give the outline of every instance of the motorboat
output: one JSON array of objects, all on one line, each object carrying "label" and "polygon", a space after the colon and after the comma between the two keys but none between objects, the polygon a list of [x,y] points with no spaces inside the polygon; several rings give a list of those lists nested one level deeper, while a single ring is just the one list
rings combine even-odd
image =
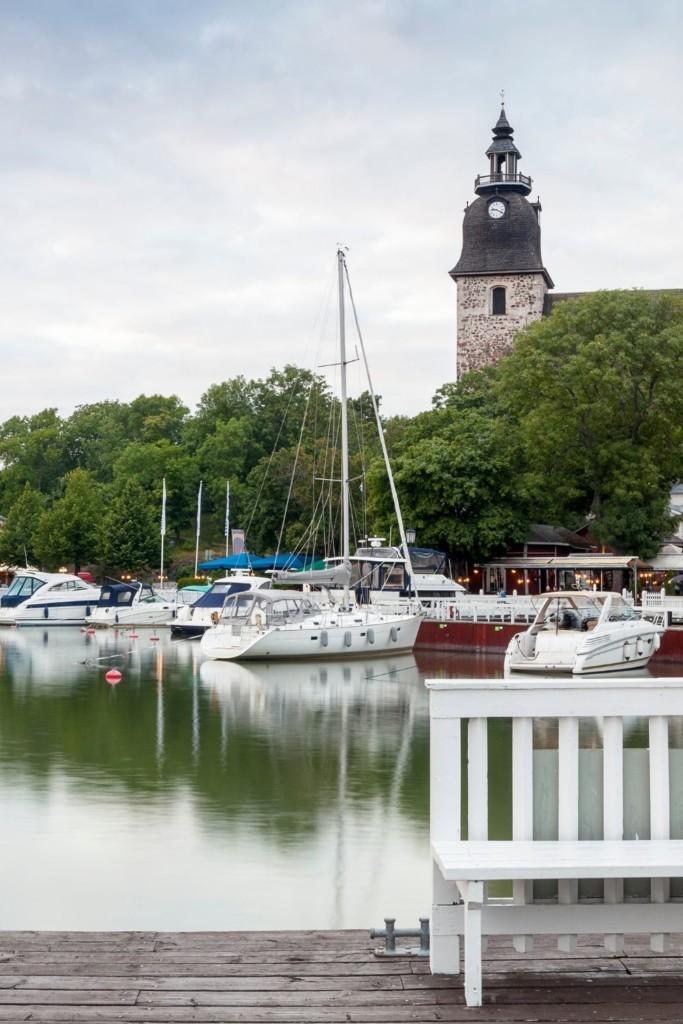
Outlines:
[{"label": "motorboat", "polygon": [[505,657],[505,671],[587,674],[620,671],[644,667],[660,645],[660,639],[665,627],[658,617],[651,619],[642,617],[620,594],[609,592],[558,591],[549,594],[543,599],[532,625],[525,631],[517,634],[510,640]]},{"label": "motorboat", "polygon": [[[383,606],[404,605],[417,595],[422,599],[443,598],[453,600],[465,592],[465,588],[444,573],[449,557],[444,553],[433,549],[411,547],[409,562],[405,557],[401,547],[385,545],[383,537],[371,537],[350,556],[351,572],[351,590],[358,604],[377,604]],[[339,564],[342,559],[327,559],[327,565]],[[332,600],[339,600],[340,591],[331,591]]]},{"label": "motorboat", "polygon": [[[352,569],[350,547],[350,491],[346,344],[345,327],[345,284],[348,290],[356,328],[358,320],[350,285],[344,249],[338,248],[337,255],[339,309],[339,346],[341,467],[341,557],[337,564],[307,571],[274,570],[273,583],[341,590],[337,606],[323,607],[311,593],[276,590],[248,590],[227,598],[217,621],[202,635],[201,652],[211,659],[294,658],[366,656],[413,650],[423,615],[418,595],[407,611],[398,607],[388,613],[371,605],[357,607],[353,601],[351,587]],[[361,331],[357,330],[357,341],[364,364],[404,558],[409,577],[413,576],[409,549],[376,399],[371,381]]]},{"label": "motorboat", "polygon": [[219,660],[292,658],[296,659],[318,657],[331,658],[409,652],[413,649],[421,620],[420,615],[410,614],[382,615],[371,607],[342,609],[318,605],[314,595],[296,591],[262,589],[245,591],[228,598],[222,608],[217,622],[203,634],[200,644],[201,652],[207,657]]},{"label": "motorboat", "polygon": [[174,611],[174,602],[157,594],[149,584],[136,581],[124,582],[106,582],[101,591],[100,598],[96,605],[86,617],[86,622],[90,625],[98,627],[118,627],[157,625],[165,624]]},{"label": "motorboat", "polygon": [[201,636],[212,624],[212,617],[217,618],[227,598],[232,595],[250,590],[257,590],[271,585],[270,577],[261,577],[245,573],[239,572],[215,580],[211,586],[190,604],[179,606],[176,612],[176,617],[168,622],[173,636],[186,638]]},{"label": "motorboat", "polygon": [[0,625],[81,625],[99,601],[100,590],[77,575],[66,573],[49,573],[31,569],[18,572],[7,591],[0,599]]}]

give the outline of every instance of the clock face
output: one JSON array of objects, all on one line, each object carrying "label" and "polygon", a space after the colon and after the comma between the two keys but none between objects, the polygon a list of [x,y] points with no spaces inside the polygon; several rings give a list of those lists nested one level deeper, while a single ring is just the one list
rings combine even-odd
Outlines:
[{"label": "clock face", "polygon": [[488,213],[491,218],[498,219],[504,216],[505,212],[505,205],[502,201],[496,200],[490,203],[488,207]]}]

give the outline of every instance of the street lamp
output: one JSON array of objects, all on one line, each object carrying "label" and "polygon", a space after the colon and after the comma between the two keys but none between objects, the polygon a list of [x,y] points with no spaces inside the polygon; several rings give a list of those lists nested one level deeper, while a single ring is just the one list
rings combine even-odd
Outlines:
[{"label": "street lamp", "polygon": [[416,530],[412,527],[408,527],[405,531],[406,541],[408,545],[414,544],[416,537]]}]

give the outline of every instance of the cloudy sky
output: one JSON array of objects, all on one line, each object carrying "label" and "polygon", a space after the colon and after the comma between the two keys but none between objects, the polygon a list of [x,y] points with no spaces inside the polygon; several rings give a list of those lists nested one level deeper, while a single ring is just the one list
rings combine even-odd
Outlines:
[{"label": "cloudy sky", "polygon": [[192,406],[209,384],[238,373],[258,377],[287,362],[311,365],[334,339],[333,285],[336,243],[348,244],[350,270],[376,382],[387,411],[413,413],[430,405],[432,393],[455,372],[455,287],[446,274],[459,255],[462,215],[476,172],[482,172],[501,87],[523,161],[543,202],[543,254],[558,290],[683,286],[683,217],[679,179],[683,174],[683,65],[680,54],[683,6],[678,0],[575,0],[563,3],[540,0],[278,0],[0,0],[0,365],[2,372],[1,419],[55,405],[63,412],[106,397],[129,399],[140,393],[176,393]]}]

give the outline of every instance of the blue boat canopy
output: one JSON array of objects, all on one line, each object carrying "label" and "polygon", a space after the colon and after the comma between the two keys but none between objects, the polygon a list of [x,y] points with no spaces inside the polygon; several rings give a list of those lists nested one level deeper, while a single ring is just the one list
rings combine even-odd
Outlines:
[{"label": "blue boat canopy", "polygon": [[271,570],[304,569],[307,563],[305,557],[289,553],[281,553],[277,555],[260,556],[246,552],[214,559],[199,564],[199,569],[203,571],[224,570],[250,570],[262,572]]}]

